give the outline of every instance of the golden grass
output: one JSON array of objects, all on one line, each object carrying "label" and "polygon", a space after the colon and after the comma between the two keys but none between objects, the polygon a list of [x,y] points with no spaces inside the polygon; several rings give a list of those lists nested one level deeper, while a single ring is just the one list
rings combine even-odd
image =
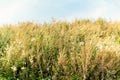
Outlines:
[{"label": "golden grass", "polygon": [[70,23],[69,22],[65,22],[55,21],[50,24],[44,23],[43,25],[35,24],[30,22],[26,23],[22,23],[17,25],[8,25],[0,28],[0,66],[1,64],[0,71],[0,78],[3,80],[9,80],[13,79],[17,80],[39,80],[43,79],[48,80],[114,80],[112,79],[119,80],[120,78],[120,23],[118,22],[107,22],[101,19],[99,19],[93,22],[89,20],[76,20]]}]

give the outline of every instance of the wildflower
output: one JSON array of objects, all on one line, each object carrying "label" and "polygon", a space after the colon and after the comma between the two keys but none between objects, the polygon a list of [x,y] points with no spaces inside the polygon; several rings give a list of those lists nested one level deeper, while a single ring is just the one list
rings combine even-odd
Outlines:
[{"label": "wildflower", "polygon": [[82,46],[86,43],[83,42],[78,43],[81,45],[79,46]]},{"label": "wildflower", "polygon": [[31,64],[35,61],[33,61],[33,56],[32,56],[28,58],[30,59],[29,60]]},{"label": "wildflower", "polygon": [[98,49],[101,50],[103,49],[103,45],[98,45]]},{"label": "wildflower", "polygon": [[31,42],[35,41],[35,38],[33,38],[32,37]]},{"label": "wildflower", "polygon": [[24,70],[25,69],[24,65],[22,68],[21,66],[21,70]]},{"label": "wildflower", "polygon": [[17,69],[16,66],[12,66],[11,68],[13,71],[14,73]]}]

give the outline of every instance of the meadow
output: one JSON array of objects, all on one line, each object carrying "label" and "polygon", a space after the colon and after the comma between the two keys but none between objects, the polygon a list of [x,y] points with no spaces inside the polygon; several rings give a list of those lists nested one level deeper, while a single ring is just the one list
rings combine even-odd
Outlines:
[{"label": "meadow", "polygon": [[29,22],[20,23],[16,25],[5,25],[2,27],[0,27],[0,80],[120,80],[120,22],[105,21],[105,20],[99,18],[95,21],[87,20],[75,20],[71,22],[61,21],[54,21],[50,23],[39,24],[35,23]]}]

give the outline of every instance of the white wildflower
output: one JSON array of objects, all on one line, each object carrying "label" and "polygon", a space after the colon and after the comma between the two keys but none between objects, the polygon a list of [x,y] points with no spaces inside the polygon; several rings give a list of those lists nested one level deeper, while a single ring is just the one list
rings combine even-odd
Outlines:
[{"label": "white wildflower", "polygon": [[120,45],[116,43],[115,42],[115,37],[113,35],[112,38],[109,37],[103,40],[101,38],[100,42],[99,40],[96,46],[98,47],[99,51],[108,51],[118,53],[120,53]]},{"label": "white wildflower", "polygon": [[33,60],[33,56],[32,56],[30,57],[29,58],[31,65],[34,61]]},{"label": "white wildflower", "polygon": [[36,40],[35,38],[32,38],[31,41],[32,42]]},{"label": "white wildflower", "polygon": [[21,70],[24,70],[25,69],[24,65],[22,68],[21,66]]},{"label": "white wildflower", "polygon": [[11,68],[13,71],[14,73],[17,69],[16,66],[12,66]]},{"label": "white wildflower", "polygon": [[78,43],[81,45],[79,46],[82,46],[86,43],[83,42]]}]

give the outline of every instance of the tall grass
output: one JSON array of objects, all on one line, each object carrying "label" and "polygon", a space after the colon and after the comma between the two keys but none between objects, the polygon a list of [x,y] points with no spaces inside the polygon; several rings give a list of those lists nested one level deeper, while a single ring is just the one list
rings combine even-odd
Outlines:
[{"label": "tall grass", "polygon": [[120,80],[120,23],[118,22],[107,22],[102,19],[99,19],[95,21],[94,22],[89,20],[76,20],[70,23],[65,21],[61,22],[59,21],[55,21],[49,24],[45,23],[43,25],[31,23],[30,22],[26,23],[22,23],[17,25],[7,25],[3,27],[0,28],[0,79],[3,80]]}]

